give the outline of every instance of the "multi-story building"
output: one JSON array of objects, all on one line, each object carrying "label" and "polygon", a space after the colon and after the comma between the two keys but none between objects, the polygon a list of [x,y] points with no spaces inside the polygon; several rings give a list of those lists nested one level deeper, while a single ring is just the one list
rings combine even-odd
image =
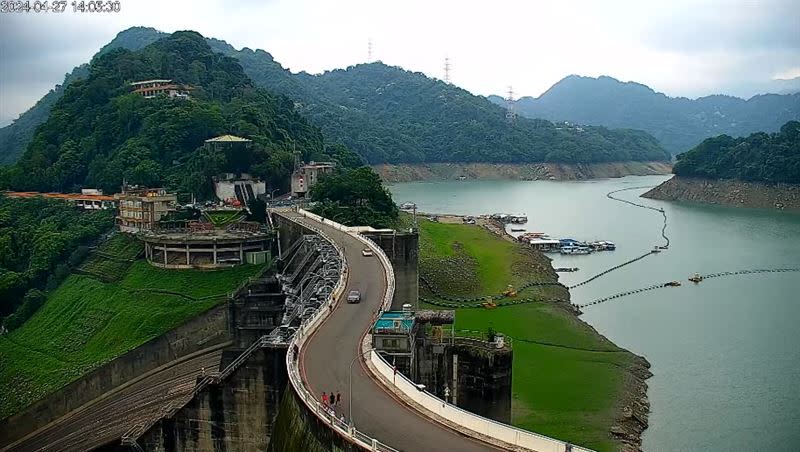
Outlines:
[{"label": "multi-story building", "polygon": [[186,98],[190,97],[190,91],[195,89],[188,85],[178,84],[169,79],[157,79],[153,80],[149,80],[130,83],[134,88],[133,92],[139,94],[148,99],[160,95],[164,95],[173,98]]},{"label": "multi-story building", "polygon": [[331,162],[313,162],[300,166],[296,169],[292,175],[291,182],[291,195],[294,197],[305,197],[312,186],[316,184],[322,175],[334,172],[335,164]]},{"label": "multi-story building", "polygon": [[119,202],[119,213],[117,221],[120,231],[134,233],[146,230],[152,230],[160,219],[175,208],[177,197],[175,193],[167,193],[165,189],[160,188],[123,187],[123,192],[113,196]]}]

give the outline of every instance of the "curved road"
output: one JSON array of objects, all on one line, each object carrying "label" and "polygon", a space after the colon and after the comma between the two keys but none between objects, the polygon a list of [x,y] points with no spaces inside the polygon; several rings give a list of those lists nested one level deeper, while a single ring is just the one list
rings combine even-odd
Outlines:
[{"label": "curved road", "polygon": [[474,451],[497,450],[491,446],[462,435],[427,418],[393,397],[378,383],[372,380],[360,359],[353,365],[352,376],[353,395],[350,401],[348,382],[350,364],[358,355],[363,334],[371,325],[373,317],[379,308],[385,291],[385,277],[383,268],[377,257],[362,257],[363,244],[348,234],[293,212],[279,212],[283,215],[299,223],[313,226],[321,230],[344,251],[350,271],[345,293],[355,289],[362,292],[362,301],[358,304],[347,304],[344,299],[335,307],[334,311],[309,340],[303,349],[300,359],[302,374],[311,391],[321,397],[322,392],[340,392],[343,401],[336,414],[348,416],[351,401],[354,425],[357,429],[396,449],[403,451]]}]

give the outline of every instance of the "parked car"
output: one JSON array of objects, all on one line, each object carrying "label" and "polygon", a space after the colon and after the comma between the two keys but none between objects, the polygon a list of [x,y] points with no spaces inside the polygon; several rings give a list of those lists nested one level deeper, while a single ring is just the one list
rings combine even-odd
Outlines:
[{"label": "parked car", "polygon": [[365,257],[369,257],[373,256],[373,252],[372,250],[368,248],[364,248],[362,251],[362,255]]},{"label": "parked car", "polygon": [[360,303],[361,299],[361,295],[359,291],[357,290],[351,290],[348,294],[347,299],[347,303]]}]

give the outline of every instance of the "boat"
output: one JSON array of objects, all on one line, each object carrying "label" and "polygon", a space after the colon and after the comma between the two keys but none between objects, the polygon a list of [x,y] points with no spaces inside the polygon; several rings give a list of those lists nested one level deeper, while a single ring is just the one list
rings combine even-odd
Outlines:
[{"label": "boat", "polygon": [[703,279],[703,278],[699,273],[695,273],[694,275],[688,278],[688,280],[694,283],[700,283]]},{"label": "boat", "polygon": [[564,246],[566,247],[561,247],[560,252],[561,254],[572,255],[586,255],[591,253],[591,249],[587,247],[579,246]]},{"label": "boat", "polygon": [[511,228],[511,232],[523,232],[527,230],[524,228]]},{"label": "boat", "polygon": [[577,267],[558,267],[554,269],[554,271],[559,272],[575,272],[579,270]]},{"label": "boat", "polygon": [[655,246],[651,252],[652,253],[660,253],[661,251],[661,249],[657,246]]},{"label": "boat", "polygon": [[681,286],[681,283],[678,281],[671,281],[666,283],[665,282],[665,287],[674,287]]},{"label": "boat", "polygon": [[610,251],[615,250],[616,246],[613,242],[603,241],[596,241],[588,243],[588,247],[589,246],[596,251]]}]

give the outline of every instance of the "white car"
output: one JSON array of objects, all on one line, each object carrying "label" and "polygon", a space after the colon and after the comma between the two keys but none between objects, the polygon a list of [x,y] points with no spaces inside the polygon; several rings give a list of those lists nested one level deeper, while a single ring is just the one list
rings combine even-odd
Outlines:
[{"label": "white car", "polygon": [[347,299],[347,303],[360,303],[361,299],[361,295],[359,291],[357,290],[351,290],[348,294]]},{"label": "white car", "polygon": [[373,252],[372,250],[368,248],[364,248],[362,251],[362,255],[365,257],[369,257],[373,256]]}]

